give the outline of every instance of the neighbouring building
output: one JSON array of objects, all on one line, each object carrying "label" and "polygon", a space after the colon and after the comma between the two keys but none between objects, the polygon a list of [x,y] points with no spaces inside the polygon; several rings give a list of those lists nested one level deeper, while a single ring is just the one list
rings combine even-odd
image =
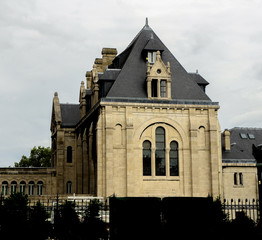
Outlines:
[{"label": "neighbouring building", "polygon": [[223,195],[225,199],[238,199],[249,200],[258,199],[259,195],[259,185],[261,185],[261,174],[258,174],[258,168],[257,166],[258,162],[255,157],[253,148],[262,148],[262,128],[236,128],[224,131],[222,135],[222,158],[223,180]]},{"label": "neighbouring building", "polygon": [[[256,163],[252,154],[252,145],[244,144],[244,140],[234,129],[225,131],[222,135],[223,149],[221,143],[221,133],[218,120],[219,103],[211,101],[206,92],[206,87],[209,83],[198,73],[188,73],[153,31],[147,23],[122,53],[118,54],[116,48],[102,48],[102,58],[96,58],[92,69],[86,73],[86,81],[80,83],[79,104],[63,104],[59,102],[58,94],[54,93],[51,122],[52,160],[52,168],[36,169],[0,168],[0,182],[3,194],[7,195],[15,191],[12,182],[16,184],[16,191],[22,191],[31,195],[51,195],[59,194],[63,195],[80,194],[104,197],[115,195],[120,197],[173,196],[212,197],[243,198],[247,195],[257,197]],[[247,137],[246,141],[259,145],[260,138],[252,131],[244,131]],[[235,151],[241,143],[249,153]],[[256,139],[252,139],[248,134],[253,134]],[[37,190],[32,194],[32,185]]]}]

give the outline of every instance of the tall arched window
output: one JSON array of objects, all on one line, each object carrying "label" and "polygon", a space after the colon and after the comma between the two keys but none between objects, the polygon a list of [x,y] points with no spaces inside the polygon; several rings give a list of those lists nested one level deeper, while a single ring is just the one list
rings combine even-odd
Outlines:
[{"label": "tall arched window", "polygon": [[146,176],[151,176],[152,172],[151,174],[151,142],[147,140],[143,142],[143,175]]},{"label": "tall arched window", "polygon": [[42,195],[43,193],[43,182],[42,181],[38,181],[37,184],[37,195]]},{"label": "tall arched window", "polygon": [[172,141],[170,144],[169,162],[170,166],[170,176],[179,176],[179,166],[178,149],[178,143],[176,141]]},{"label": "tall arched window", "polygon": [[12,181],[11,184],[11,194],[18,192],[17,191],[17,182],[16,181]]},{"label": "tall arched window", "polygon": [[68,181],[66,185],[66,192],[67,194],[71,194],[72,192],[72,182],[70,181]]},{"label": "tall arched window", "polygon": [[25,181],[21,181],[20,184],[20,193],[25,194],[25,189],[26,185]]},{"label": "tall arched window", "polygon": [[155,160],[155,164],[156,176],[165,176],[166,174],[166,170],[165,151],[165,132],[164,128],[160,127],[157,127],[156,132],[156,145]]},{"label": "tall arched window", "polygon": [[69,146],[67,148],[67,163],[72,163],[72,148],[73,147]]},{"label": "tall arched window", "polygon": [[2,195],[4,196],[8,195],[8,182],[7,181],[3,181],[2,184]]},{"label": "tall arched window", "polygon": [[30,181],[28,184],[28,195],[34,195],[34,181]]}]

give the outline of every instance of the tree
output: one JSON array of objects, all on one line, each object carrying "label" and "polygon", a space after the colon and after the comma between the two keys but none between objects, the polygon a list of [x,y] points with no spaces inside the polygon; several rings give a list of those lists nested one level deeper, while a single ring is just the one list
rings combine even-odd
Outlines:
[{"label": "tree", "polygon": [[51,148],[49,147],[44,147],[40,146],[36,147],[36,146],[31,149],[30,157],[26,157],[24,154],[21,159],[18,163],[16,161],[14,165],[16,167],[51,167]]}]

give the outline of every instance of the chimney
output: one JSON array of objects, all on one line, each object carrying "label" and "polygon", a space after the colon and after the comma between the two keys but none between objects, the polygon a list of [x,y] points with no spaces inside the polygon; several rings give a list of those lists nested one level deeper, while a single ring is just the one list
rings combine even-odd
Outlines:
[{"label": "chimney", "polygon": [[230,132],[227,128],[223,133],[223,137],[224,147],[225,151],[229,151],[231,150],[230,139]]},{"label": "chimney", "polygon": [[117,55],[117,51],[116,48],[103,48],[101,53],[102,55],[102,61],[103,67],[103,71],[105,71],[105,70],[112,62],[116,56]]}]

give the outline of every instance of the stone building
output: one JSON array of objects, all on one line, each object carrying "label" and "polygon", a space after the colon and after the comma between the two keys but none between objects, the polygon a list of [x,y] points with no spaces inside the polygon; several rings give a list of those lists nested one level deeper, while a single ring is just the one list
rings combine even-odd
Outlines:
[{"label": "stone building", "polygon": [[234,128],[229,130],[225,130],[222,135],[222,158],[223,180],[223,195],[225,199],[246,199],[250,200],[259,198],[259,190],[258,188],[261,183],[261,175],[258,174],[257,163],[253,150],[253,146],[258,147],[262,147],[262,129],[258,128]]},{"label": "stone building", "polygon": [[230,130],[223,133],[223,162],[222,157],[221,135],[218,119],[219,104],[211,100],[206,93],[206,87],[209,83],[198,73],[188,73],[150,27],[147,23],[122,53],[118,54],[115,48],[102,48],[102,58],[96,58],[92,70],[86,73],[86,82],[81,82],[79,96],[79,104],[63,104],[59,102],[58,94],[54,93],[51,122],[52,160],[52,168],[42,169],[38,168],[30,169],[5,168],[0,169],[0,182],[3,194],[9,194],[14,189],[10,188],[14,180],[17,184],[16,192],[25,187],[25,193],[31,193],[31,188],[43,189],[29,195],[53,195],[57,193],[63,195],[80,194],[104,197],[115,195],[120,197],[127,196],[157,196],[162,197],[166,196],[219,197],[244,196],[245,194],[231,184],[235,173],[240,185],[241,178],[250,193],[255,194],[255,181],[253,173],[256,167],[254,162],[241,163],[241,166],[228,158],[233,153],[230,138]]},{"label": "stone building", "polygon": [[56,179],[58,192],[63,193],[68,190],[68,183],[72,184],[71,193],[96,195],[106,197],[113,195],[122,196],[219,196],[222,192],[222,175],[220,133],[217,115],[219,107],[218,103],[212,102],[205,92],[207,81],[197,73],[188,73],[176,59],[151,28],[146,24],[124,51],[118,55],[116,49],[103,48],[102,53],[102,58],[96,58],[92,70],[86,73],[86,83],[82,82],[80,88],[79,105],[67,104],[60,104],[57,93],[54,97],[51,129],[52,134],[53,163],[57,173]]}]

